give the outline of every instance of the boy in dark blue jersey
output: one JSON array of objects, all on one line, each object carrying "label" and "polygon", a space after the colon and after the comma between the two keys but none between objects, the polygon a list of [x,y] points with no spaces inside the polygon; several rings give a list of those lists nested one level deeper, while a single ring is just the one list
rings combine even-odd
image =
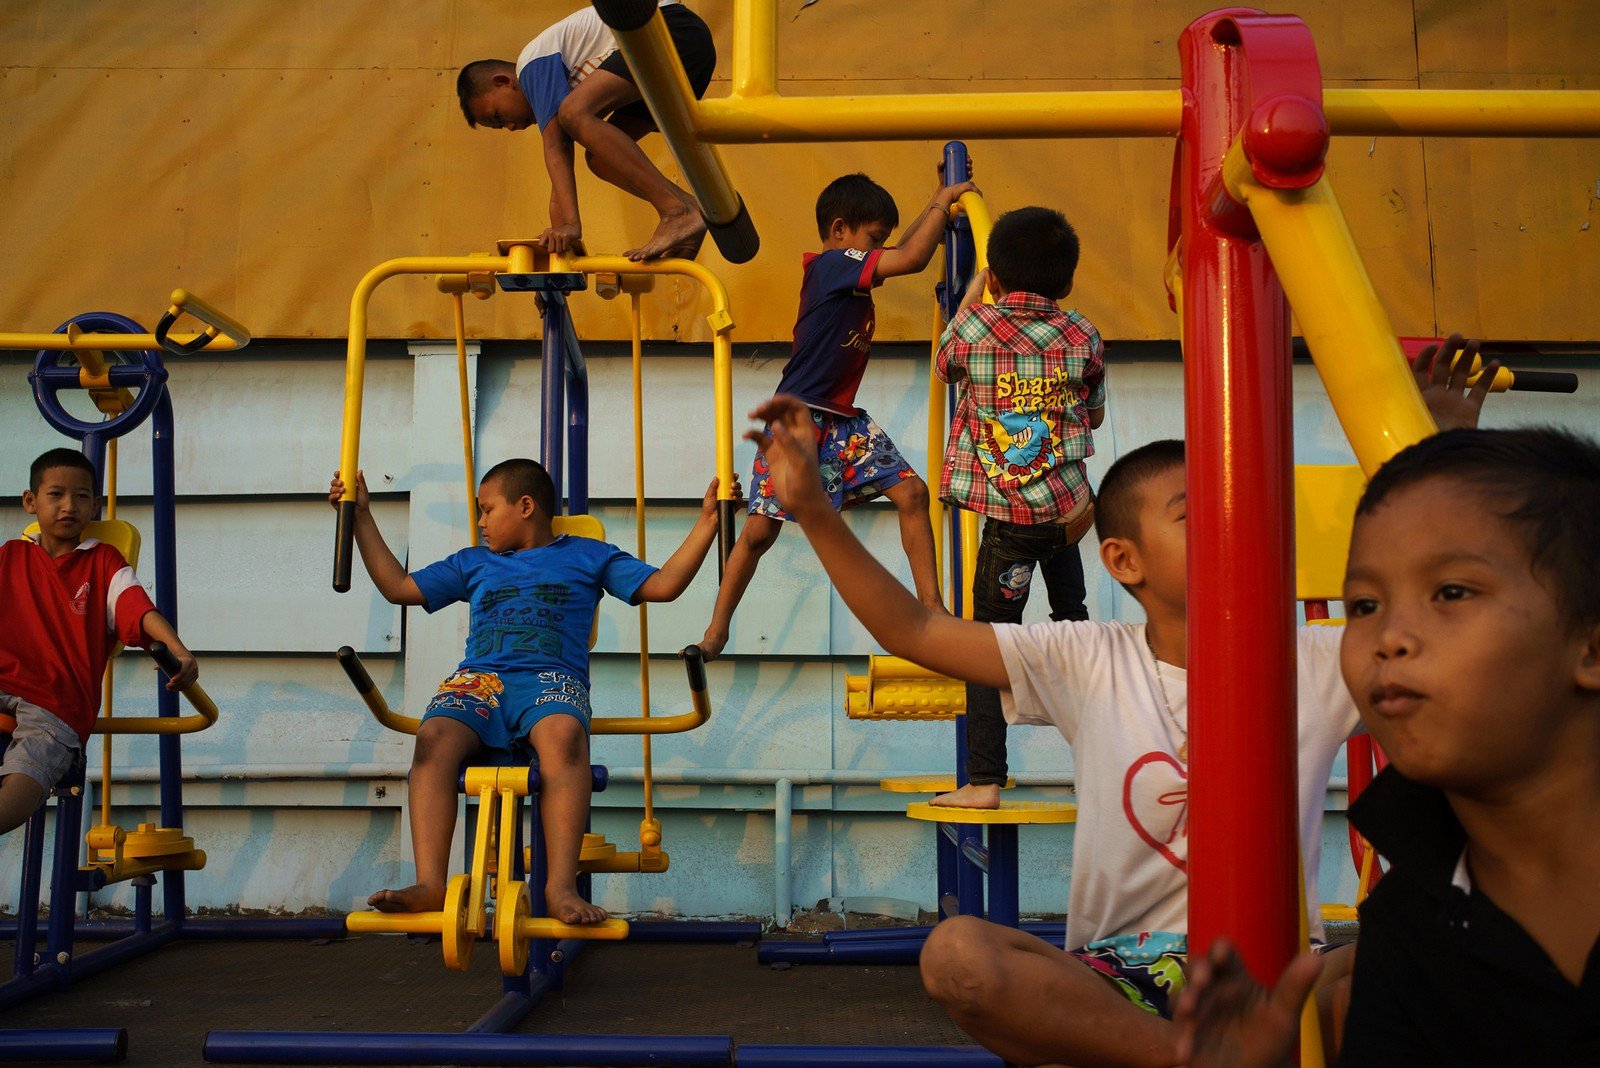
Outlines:
[{"label": "boy in dark blue jersey", "polygon": [[[853,400],[870,356],[875,317],[872,289],[890,277],[919,273],[926,268],[938,246],[952,204],[975,187],[970,181],[940,188],[928,206],[905,228],[898,246],[885,246],[898,221],[898,211],[888,192],[861,173],[836,178],[819,196],[815,213],[824,251],[806,256],[791,358],[784,368],[776,392],[795,395],[809,407],[815,426],[824,483],[835,506],[842,511],[884,494],[898,509],[901,536],[919,600],[941,611],[926,485],[903,459],[891,439]],[[789,516],[770,489],[765,455],[756,453],[748,517],[722,578],[711,622],[699,644],[707,660],[715,659],[728,641],[730,620],[764,553],[772,546]]]},{"label": "boy in dark blue jersey", "polygon": [[[482,542],[410,575],[387,546],[371,514],[365,479],[357,472],[355,539],[366,567],[380,593],[393,604],[422,606],[430,613],[457,601],[469,601],[471,611],[466,656],[429,704],[417,736],[410,776],[410,814],[418,882],[402,890],[378,890],[367,903],[385,912],[434,912],[443,906],[460,765],[486,748],[537,758],[541,775],[541,803],[549,865],[545,896],[549,915],[568,924],[594,923],[607,914],[577,894],[577,863],[590,802],[588,640],[597,607],[604,592],[632,604],[676,600],[697,572],[716,533],[716,480],[707,492],[700,517],[681,546],[659,570],[612,545],[585,538],[552,534],[556,490],[545,468],[530,459],[510,459],[495,466],[483,477],[477,494]],[[330,501],[337,506],[345,485],[336,473],[330,487]]]}]

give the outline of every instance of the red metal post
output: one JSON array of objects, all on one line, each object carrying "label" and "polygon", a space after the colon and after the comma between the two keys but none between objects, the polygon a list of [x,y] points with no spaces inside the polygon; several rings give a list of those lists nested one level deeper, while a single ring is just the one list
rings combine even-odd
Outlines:
[{"label": "red metal post", "polygon": [[1180,37],[1184,105],[1176,176],[1181,217],[1188,507],[1189,847],[1191,953],[1202,952],[1219,934],[1231,938],[1258,979],[1273,982],[1298,947],[1298,896],[1290,318],[1283,290],[1246,212],[1219,195],[1221,162],[1241,129],[1257,178],[1268,185],[1304,186],[1320,175],[1321,153],[1316,147],[1321,82],[1308,32],[1300,19],[1227,8],[1196,19]]}]

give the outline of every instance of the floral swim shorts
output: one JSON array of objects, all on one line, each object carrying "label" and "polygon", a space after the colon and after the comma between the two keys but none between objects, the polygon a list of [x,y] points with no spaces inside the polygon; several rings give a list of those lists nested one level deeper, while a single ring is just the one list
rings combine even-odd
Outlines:
[{"label": "floral swim shorts", "polygon": [[[886,433],[863,410],[851,417],[812,408],[810,413],[816,426],[821,477],[825,488],[835,507],[844,510],[878,497],[904,479],[915,477],[915,473]],[[763,452],[758,452],[754,461],[748,513],[784,520],[792,518],[779,504],[770,484],[770,471]]]}]

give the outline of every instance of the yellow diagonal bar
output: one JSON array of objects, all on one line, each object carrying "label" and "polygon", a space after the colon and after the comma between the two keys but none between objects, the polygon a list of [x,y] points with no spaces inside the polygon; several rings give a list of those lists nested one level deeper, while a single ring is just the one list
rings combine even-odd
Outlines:
[{"label": "yellow diagonal bar", "polygon": [[1334,410],[1362,468],[1369,475],[1402,448],[1436,432],[1436,427],[1424,404],[1384,308],[1367,273],[1326,175],[1308,189],[1272,190],[1257,183],[1241,147],[1237,142],[1224,161],[1223,172],[1229,194],[1249,208],[1299,323]]}]

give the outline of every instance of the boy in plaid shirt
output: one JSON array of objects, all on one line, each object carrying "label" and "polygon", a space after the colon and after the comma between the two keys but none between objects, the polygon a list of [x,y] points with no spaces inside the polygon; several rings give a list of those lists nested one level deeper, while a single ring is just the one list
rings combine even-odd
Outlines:
[{"label": "boy in plaid shirt", "polygon": [[[941,500],[985,515],[973,584],[973,619],[982,622],[1020,623],[1036,564],[1043,573],[1053,620],[1087,620],[1084,578],[1078,543],[1093,523],[1093,498],[1083,462],[1093,451],[1091,430],[1103,422],[1106,398],[1102,340],[1093,325],[1076,311],[1062,312],[1055,303],[1069,295],[1079,257],[1078,235],[1059,211],[1031,206],[1005,214],[995,224],[988,243],[989,267],[976,275],[941,339],[935,367],[942,380],[960,382],[940,487]],[[968,785],[932,799],[935,805],[996,809],[1007,776],[1004,721],[997,689],[967,685]],[[993,306],[980,303],[985,285],[996,298]]]}]

